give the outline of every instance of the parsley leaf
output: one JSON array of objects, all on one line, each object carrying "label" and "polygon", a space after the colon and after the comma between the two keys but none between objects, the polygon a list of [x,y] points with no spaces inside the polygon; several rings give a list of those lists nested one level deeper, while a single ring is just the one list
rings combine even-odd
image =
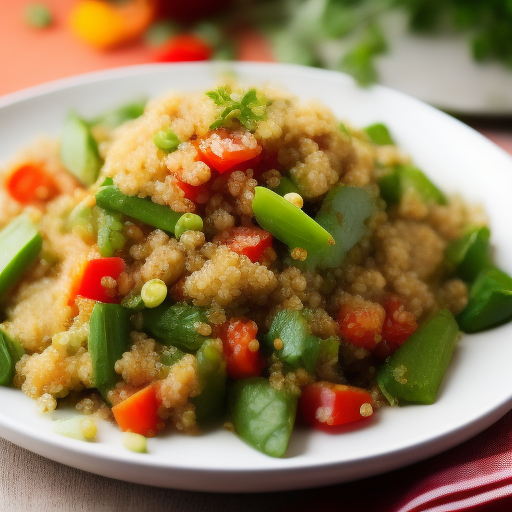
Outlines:
[{"label": "parsley leaf", "polygon": [[255,131],[258,121],[265,119],[267,107],[272,103],[262,94],[257,92],[254,88],[249,90],[243,95],[237,92],[233,92],[230,86],[223,86],[214,91],[207,92],[206,95],[213,100],[216,105],[225,107],[219,118],[210,125],[210,129],[216,129],[222,127],[231,127],[236,119],[242,125],[250,131]]}]

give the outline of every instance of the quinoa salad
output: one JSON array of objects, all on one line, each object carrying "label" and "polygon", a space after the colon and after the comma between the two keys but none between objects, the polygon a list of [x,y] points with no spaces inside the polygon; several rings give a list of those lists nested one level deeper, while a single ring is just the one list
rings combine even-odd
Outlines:
[{"label": "quinoa salad", "polygon": [[81,414],[55,423],[54,432],[81,440],[94,440],[99,420],[119,425],[127,449],[145,452],[147,437],[202,433],[200,428],[212,424],[232,431],[257,450],[274,457],[284,456],[296,422],[327,432],[348,423],[367,428],[381,407],[433,403],[461,333],[479,332],[509,321],[512,316],[512,278],[492,264],[489,246],[490,234],[485,213],[457,196],[447,197],[394,141],[392,133],[380,122],[362,128],[336,118],[327,106],[316,100],[305,101],[273,86],[246,87],[227,82],[208,91],[170,92],[149,101],[124,105],[90,120],[70,111],[59,139],[40,138],[2,166],[0,197],[0,386],[14,386],[34,400],[37,410],[48,415],[62,405],[75,407]]}]

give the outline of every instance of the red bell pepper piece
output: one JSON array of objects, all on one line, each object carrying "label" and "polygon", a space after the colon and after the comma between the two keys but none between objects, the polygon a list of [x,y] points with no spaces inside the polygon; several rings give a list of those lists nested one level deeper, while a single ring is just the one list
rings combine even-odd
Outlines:
[{"label": "red bell pepper piece", "polygon": [[75,287],[75,292],[72,294],[71,301],[78,295],[82,296],[86,298],[106,303],[113,303],[117,302],[115,295],[109,294],[107,289],[100,283],[104,277],[110,277],[117,280],[125,268],[125,263],[123,259],[118,257],[111,257],[107,258],[100,258],[87,261],[79,278],[78,284]]},{"label": "red bell pepper piece", "polygon": [[198,186],[194,186],[184,182],[178,179],[177,182],[178,185],[184,193],[184,197],[197,204],[205,204],[209,200],[211,192],[209,186],[209,182],[203,184]]},{"label": "red bell pepper piece", "polygon": [[156,384],[150,384],[113,407],[112,411],[117,422],[122,431],[127,431],[139,434],[148,437],[154,437],[163,426],[163,421],[158,415],[158,410],[161,404],[157,396],[157,389]]},{"label": "red bell pepper piece", "polygon": [[369,416],[373,415],[373,400],[369,392],[360,388],[321,381],[304,387],[299,402],[299,410],[307,423],[314,427],[323,429],[342,424],[353,422]]},{"label": "red bell pepper piece", "polygon": [[260,375],[265,365],[265,360],[261,354],[259,347],[255,350],[251,350],[250,345],[256,338],[258,329],[257,325],[254,321],[244,318],[233,318],[220,326],[217,333],[223,344],[223,353],[226,364],[226,374],[230,377],[237,380],[252,377],[256,377]]},{"label": "red bell pepper piece", "polygon": [[235,170],[236,166],[244,162],[251,160],[259,155],[263,148],[248,134],[241,134],[237,132],[231,132],[221,128],[210,133],[210,135],[204,139],[200,140],[197,146],[203,161],[210,167],[221,173],[231,170]]},{"label": "red bell pepper piece", "polygon": [[238,254],[247,256],[253,263],[259,262],[260,264],[265,258],[266,250],[272,246],[273,237],[271,233],[256,226],[252,227],[238,226],[240,227],[234,227],[218,235],[214,238],[214,242],[229,246],[230,249]]},{"label": "red bell pepper piece", "polygon": [[5,187],[11,197],[19,202],[23,204],[28,204],[48,201],[59,195],[59,190],[52,176],[40,165],[30,163],[19,166],[6,178]]},{"label": "red bell pepper piece", "polygon": [[212,48],[208,43],[198,36],[191,34],[183,34],[173,37],[159,49],[156,57],[156,61],[161,62],[172,62],[201,61],[208,60],[211,56],[213,52]]}]

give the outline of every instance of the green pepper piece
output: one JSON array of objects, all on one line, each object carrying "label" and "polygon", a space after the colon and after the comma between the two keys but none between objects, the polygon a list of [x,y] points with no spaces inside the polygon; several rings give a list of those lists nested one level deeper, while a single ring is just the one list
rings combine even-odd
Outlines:
[{"label": "green pepper piece", "polygon": [[38,256],[42,246],[42,238],[35,225],[27,215],[22,214],[11,221],[0,233],[0,298],[13,285],[20,279],[22,275]]},{"label": "green pepper piece", "polygon": [[277,187],[272,190],[280,196],[283,196],[289,193],[296,193],[300,195],[300,190],[294,182],[289,178],[285,176],[280,177],[280,182]]},{"label": "green pepper piece", "polygon": [[63,164],[68,170],[72,174],[85,186],[91,186],[97,180],[102,164],[102,160],[99,154],[97,142],[94,138],[86,121],[82,120],[76,113],[71,112],[64,124],[61,138],[60,153],[60,157]]},{"label": "green pepper piece", "polygon": [[172,305],[164,304],[155,308],[146,309],[142,312],[143,318],[143,328],[155,336],[165,345],[173,345],[186,352],[196,352],[204,342],[206,338],[197,331],[198,324],[207,324],[208,322],[204,308],[197,307],[189,305],[183,302]]},{"label": "green pepper piece", "polygon": [[405,193],[409,190],[414,190],[423,202],[428,203],[446,204],[447,200],[443,193],[429,180],[421,170],[411,165],[398,165],[388,174],[382,177],[378,182],[380,189],[381,196],[389,205],[398,204]]},{"label": "green pepper piece", "polygon": [[166,346],[162,351],[160,355],[160,362],[164,365],[169,367],[180,361],[185,355],[185,353],[176,347],[170,346]]},{"label": "green pepper piece", "polygon": [[88,349],[92,362],[92,386],[98,389],[104,399],[108,402],[107,394],[115,385],[119,377],[114,368],[115,364],[130,347],[130,333],[131,329],[129,317],[130,311],[118,304],[110,304],[97,302],[94,306],[90,319],[90,331],[88,341]]},{"label": "green pepper piece", "polygon": [[305,263],[308,268],[315,266],[322,268],[335,268],[340,266],[346,254],[369,230],[365,223],[375,210],[375,204],[373,199],[365,189],[358,187],[350,187],[339,184],[331,189],[324,200],[315,220],[333,235],[336,244],[327,247],[308,257]]},{"label": "green pepper piece", "polygon": [[304,368],[310,373],[314,373],[315,368],[319,352],[319,338],[311,334],[306,320],[301,312],[294,310],[282,310],[274,317],[269,331],[264,340],[266,347],[271,351],[275,350],[274,340],[281,339],[283,347],[275,351],[277,356],[289,369],[295,370],[299,368]]},{"label": "green pepper piece", "polygon": [[301,248],[312,254],[330,245],[334,244],[334,240],[330,233],[300,209],[292,204],[276,193],[265,187],[257,186],[252,206],[257,221],[262,228],[268,231],[287,245],[290,249]]},{"label": "green pepper piece", "polygon": [[13,381],[15,374],[15,365],[25,353],[24,349],[18,341],[12,339],[4,332],[0,329],[0,386],[12,386]]},{"label": "green pepper piece", "polygon": [[229,408],[234,427],[237,433],[254,448],[272,457],[282,457],[286,451],[294,424],[297,406],[297,397],[284,390],[278,390],[272,387],[268,380],[260,377],[241,380],[235,383],[230,392]]},{"label": "green pepper piece", "polygon": [[448,261],[456,267],[458,275],[464,280],[468,282],[472,282],[482,270],[490,265],[489,247],[490,231],[488,227],[475,227],[470,229],[462,236],[458,239],[454,240],[447,248],[445,254]]},{"label": "green pepper piece", "polygon": [[388,129],[384,124],[380,123],[375,123],[365,128],[364,130],[372,142],[377,145],[394,145],[395,143],[392,138]]},{"label": "green pepper piece", "polygon": [[464,309],[458,315],[456,319],[461,330],[466,333],[473,333],[485,330],[502,324],[512,319],[512,277],[495,267],[491,267],[482,271],[475,280],[470,290],[468,303]]},{"label": "green pepper piece", "polygon": [[459,336],[459,329],[457,323],[449,310],[445,309],[439,312],[430,321],[419,328],[385,363],[379,370],[377,374],[377,382],[383,394],[392,405],[408,402],[428,404],[434,403],[440,385],[449,363]]},{"label": "green pepper piece", "polygon": [[119,212],[143,222],[147,224],[167,232],[174,233],[175,227],[178,220],[183,214],[173,211],[170,207],[157,204],[146,198],[141,198],[134,196],[127,196],[114,186],[109,185],[99,189],[95,196],[97,205],[107,210]]},{"label": "green pepper piece", "polygon": [[195,406],[196,417],[198,421],[206,421],[219,415],[224,410],[224,401],[226,393],[226,378],[225,363],[222,356],[214,346],[214,340],[206,340],[196,354],[198,369],[198,378],[201,389],[201,393],[191,399],[191,403]]}]

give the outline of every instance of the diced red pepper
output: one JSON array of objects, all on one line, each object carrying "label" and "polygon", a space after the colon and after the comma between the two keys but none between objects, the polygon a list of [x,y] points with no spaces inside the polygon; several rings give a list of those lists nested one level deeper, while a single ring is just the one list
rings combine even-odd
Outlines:
[{"label": "diced red pepper", "polygon": [[338,322],[341,334],[347,341],[356,346],[371,351],[375,348],[381,337],[380,337],[385,316],[384,309],[378,304],[369,301],[365,301],[361,299],[353,302],[347,302],[341,306],[338,316]]},{"label": "diced red pepper", "polygon": [[212,132],[205,138],[199,141],[197,147],[201,155],[201,159],[210,167],[221,173],[230,170],[236,170],[236,166],[257,157],[261,152],[262,148],[250,133],[231,132],[225,129],[219,129]]},{"label": "diced red pepper", "polygon": [[158,415],[158,411],[161,404],[158,398],[156,384],[150,384],[113,407],[112,411],[117,422],[122,431],[127,431],[139,434],[148,437],[154,437],[158,432],[164,426],[163,421]]},{"label": "diced red pepper", "polygon": [[209,182],[198,186],[194,186],[184,182],[180,180],[176,180],[178,185],[184,193],[184,197],[197,204],[205,204],[210,197],[211,192]]},{"label": "diced red pepper", "polygon": [[393,353],[417,330],[418,326],[414,315],[406,310],[401,300],[398,297],[394,296],[386,300],[384,304],[385,318],[381,332],[382,340],[377,346],[374,353],[379,357],[384,359]]},{"label": "diced red pepper", "polygon": [[307,423],[316,428],[325,429],[331,427],[356,421],[373,415],[373,400],[371,394],[365,390],[360,388],[321,381],[304,387],[299,402],[299,410]]},{"label": "diced red pepper", "polygon": [[117,280],[125,268],[125,263],[123,259],[118,257],[111,257],[88,260],[84,266],[83,271],[78,277],[78,284],[75,288],[76,291],[71,298],[72,301],[78,295],[82,296],[86,298],[106,303],[113,303],[117,302],[116,296],[102,285],[102,278],[109,277]]},{"label": "diced red pepper", "polygon": [[5,183],[5,187],[11,197],[21,203],[26,204],[45,202],[51,200],[59,194],[59,190],[56,183],[51,175],[40,165],[27,163],[14,170],[7,178]]},{"label": "diced red pepper", "polygon": [[202,61],[207,60],[211,57],[213,50],[211,46],[203,39],[193,34],[183,34],[173,37],[159,49],[156,58],[157,62],[173,62]]},{"label": "diced red pepper", "polygon": [[[223,353],[226,364],[226,372],[228,376],[234,379],[241,379],[259,376],[265,365],[265,361],[260,351],[259,346],[256,341],[255,342],[258,329],[257,325],[254,321],[244,318],[232,318],[218,328],[217,335],[221,338],[223,345]],[[256,350],[251,344],[256,345]]]},{"label": "diced red pepper", "polygon": [[256,226],[252,227],[241,226],[234,227],[221,233],[214,238],[214,243],[219,243],[224,245],[228,245],[230,249],[238,254],[247,256],[253,263],[260,262],[264,262],[266,250],[272,246],[273,235],[270,233]]}]

